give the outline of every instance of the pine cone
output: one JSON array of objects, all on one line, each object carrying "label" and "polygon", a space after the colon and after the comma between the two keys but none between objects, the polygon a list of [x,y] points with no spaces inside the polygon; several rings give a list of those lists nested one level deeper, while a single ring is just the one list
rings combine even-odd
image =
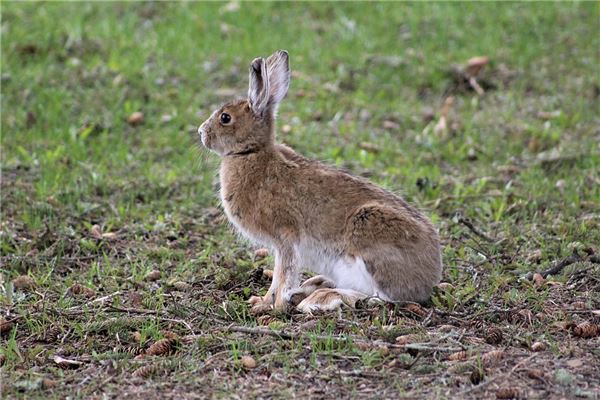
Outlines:
[{"label": "pine cone", "polygon": [[146,379],[152,375],[156,372],[156,367],[153,365],[147,365],[139,368],[135,370],[132,374],[135,377]]},{"label": "pine cone", "polygon": [[501,343],[503,338],[503,334],[502,333],[498,328],[494,327],[490,327],[487,331],[485,336],[485,340],[488,344],[495,345]]},{"label": "pine cone", "polygon": [[470,378],[471,383],[475,385],[479,384],[485,378],[485,374],[483,370],[479,368],[474,368],[471,373],[469,378]]},{"label": "pine cone", "polygon": [[511,387],[503,387],[505,388],[501,388],[496,391],[496,398],[499,399],[513,399],[518,398],[519,393],[517,388]]},{"label": "pine cone", "polygon": [[467,351],[461,351],[450,354],[448,357],[448,361],[455,361],[464,360],[468,358],[468,354]]},{"label": "pine cone", "polygon": [[494,364],[504,358],[505,352],[502,350],[495,350],[486,353],[482,355],[481,359],[484,365],[490,365]]},{"label": "pine cone", "polygon": [[133,356],[136,356],[145,353],[145,349],[141,346],[136,345],[132,345],[124,348],[124,352],[125,352]]},{"label": "pine cone", "polygon": [[92,289],[82,285],[78,283],[75,283],[69,288],[67,292],[69,295],[76,296],[82,296],[87,298],[91,298],[95,296],[95,292]]},{"label": "pine cone", "polygon": [[28,290],[34,287],[35,285],[35,281],[30,276],[26,275],[22,275],[12,280],[12,282],[15,289],[22,290]]},{"label": "pine cone", "polygon": [[47,330],[45,331],[42,337],[42,340],[47,343],[52,343],[56,342],[59,338],[62,332],[62,330],[56,326],[52,326]]},{"label": "pine cone", "polygon": [[585,338],[591,338],[600,335],[600,325],[593,324],[588,322],[583,322],[575,327],[573,331],[574,335],[578,337]]},{"label": "pine cone", "polygon": [[420,305],[415,303],[409,303],[403,308],[406,310],[420,317],[424,317],[427,313],[426,309]]},{"label": "pine cone", "polygon": [[177,281],[172,284],[172,287],[177,290],[182,292],[186,292],[192,289],[192,285],[189,284],[189,283],[182,281]]},{"label": "pine cone", "polygon": [[7,322],[4,318],[0,317],[0,335],[8,334],[12,329],[14,324],[12,322],[8,321]]},{"label": "pine cone", "polygon": [[176,339],[166,339],[166,338],[157,341],[146,350],[146,355],[153,356],[164,355],[169,354],[173,352],[177,343]]}]

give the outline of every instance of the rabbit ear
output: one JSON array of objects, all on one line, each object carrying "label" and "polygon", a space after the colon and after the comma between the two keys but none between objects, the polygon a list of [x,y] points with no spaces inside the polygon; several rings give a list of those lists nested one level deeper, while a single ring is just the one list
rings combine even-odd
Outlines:
[{"label": "rabbit ear", "polygon": [[250,68],[250,73],[248,99],[252,109],[255,114],[260,115],[267,109],[269,101],[269,81],[267,64],[264,58],[257,58],[252,61]]},{"label": "rabbit ear", "polygon": [[290,80],[289,57],[287,51],[283,50],[278,50],[269,57],[266,62],[267,65],[269,85],[268,83],[269,99],[268,106],[272,108],[275,114],[279,104],[283,99],[287,93],[289,86]]}]

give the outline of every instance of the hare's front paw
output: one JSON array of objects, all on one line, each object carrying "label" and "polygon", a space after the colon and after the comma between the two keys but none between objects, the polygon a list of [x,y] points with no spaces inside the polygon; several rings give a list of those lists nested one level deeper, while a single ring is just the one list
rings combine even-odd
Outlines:
[{"label": "hare's front paw", "polygon": [[273,308],[272,300],[270,299],[267,300],[266,298],[258,296],[251,296],[248,302],[251,306],[250,312],[255,315],[259,315],[264,314],[270,312]]}]

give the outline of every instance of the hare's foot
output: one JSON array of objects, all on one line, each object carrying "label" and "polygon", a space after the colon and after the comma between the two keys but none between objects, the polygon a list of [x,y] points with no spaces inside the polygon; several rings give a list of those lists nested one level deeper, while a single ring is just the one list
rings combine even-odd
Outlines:
[{"label": "hare's foot", "polygon": [[304,313],[310,313],[317,310],[328,311],[337,309],[344,305],[354,308],[357,301],[369,297],[365,294],[351,289],[318,289],[311,294],[299,303],[297,307],[298,310]]},{"label": "hare's foot", "polygon": [[273,308],[273,303],[271,298],[262,297],[258,296],[251,296],[248,301],[251,306],[250,313],[255,315],[259,315],[264,314],[270,312]]},{"label": "hare's foot", "polygon": [[289,303],[294,306],[296,306],[302,301],[314,292],[320,289],[328,289],[335,288],[335,284],[332,280],[327,277],[323,275],[318,275],[304,281],[299,288],[294,289],[288,293]]}]

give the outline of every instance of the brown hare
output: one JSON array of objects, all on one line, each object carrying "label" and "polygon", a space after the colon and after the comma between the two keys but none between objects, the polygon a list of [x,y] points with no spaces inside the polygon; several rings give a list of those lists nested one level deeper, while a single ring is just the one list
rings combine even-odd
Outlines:
[{"label": "brown hare", "polygon": [[[239,232],[251,240],[273,250],[275,261],[273,279],[266,296],[251,298],[254,312],[270,309],[284,310],[293,304],[302,312],[333,309],[343,304],[354,306],[357,300],[372,297],[390,301],[424,301],[429,297],[433,287],[440,281],[442,268],[439,238],[433,225],[422,213],[399,197],[366,180],[301,156],[288,147],[275,142],[275,120],[278,106],[288,91],[290,76],[288,52],[280,50],[266,59],[258,57],[251,62],[248,98],[227,103],[215,111],[198,129],[203,145],[222,157],[220,169],[220,195],[226,215]],[[300,284],[301,274],[305,269],[320,274]]]}]

